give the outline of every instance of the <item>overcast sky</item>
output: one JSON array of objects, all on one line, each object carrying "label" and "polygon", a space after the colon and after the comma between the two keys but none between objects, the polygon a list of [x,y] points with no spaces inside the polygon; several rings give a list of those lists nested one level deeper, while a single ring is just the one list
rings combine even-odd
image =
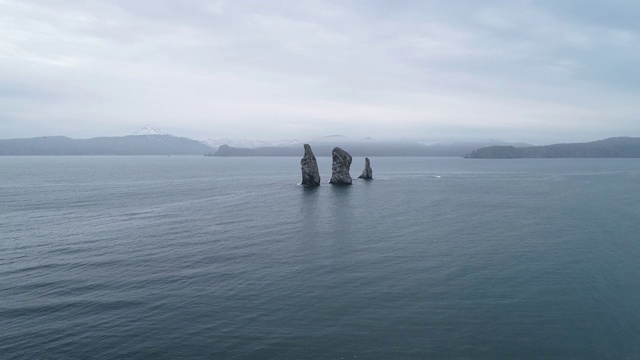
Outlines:
[{"label": "overcast sky", "polygon": [[592,140],[612,136],[640,136],[640,0],[463,1],[439,0],[274,1],[264,0],[207,1],[203,0],[0,0],[0,138],[64,135],[79,138],[126,135],[148,123],[175,135],[196,138],[305,138],[336,134],[353,137],[433,139],[498,139],[539,143]]}]

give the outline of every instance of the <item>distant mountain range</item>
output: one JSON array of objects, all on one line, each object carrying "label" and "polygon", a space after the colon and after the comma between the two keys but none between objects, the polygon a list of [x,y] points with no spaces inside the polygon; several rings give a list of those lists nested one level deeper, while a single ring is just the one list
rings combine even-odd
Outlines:
[{"label": "distant mountain range", "polygon": [[[119,137],[99,137],[88,139],[74,139],[63,136],[50,136],[33,138],[0,140],[0,155],[197,155],[226,156],[302,156],[302,142],[295,139],[286,139],[273,141],[232,139],[207,140],[203,142],[164,133],[152,125],[147,125],[130,135]],[[415,142],[403,141],[391,142],[379,141],[369,138],[350,138],[339,135],[332,135],[308,140],[317,156],[331,156],[332,148],[339,146],[356,156],[460,156],[480,147],[492,145],[504,145],[508,144],[498,140],[489,140],[481,142],[468,142],[428,145]],[[518,146],[523,144],[509,144]]]},{"label": "distant mountain range", "polygon": [[480,148],[465,155],[465,158],[486,159],[538,158],[640,158],[640,138],[626,137],[615,137],[597,141],[582,143],[578,143],[556,144],[544,146],[515,147],[511,146],[493,146]]},{"label": "distant mountain range", "polygon": [[[0,155],[198,155],[231,157],[236,156],[303,156],[302,142],[295,139],[286,139],[273,141],[232,139],[225,139],[198,141],[183,137],[178,137],[164,133],[152,125],[147,125],[130,135],[118,137],[99,137],[88,139],[74,139],[63,136],[51,136],[21,139],[0,139]],[[409,141],[380,141],[369,138],[350,138],[339,135],[332,135],[304,141],[311,145],[316,156],[331,156],[332,148],[339,146],[354,156],[422,156],[484,158],[550,158],[573,157],[640,157],[640,138],[620,137],[586,143],[560,144],[541,146],[519,143],[509,143],[499,140],[490,140],[471,142],[460,142],[441,144],[425,144]]]},{"label": "distant mountain range", "polygon": [[145,135],[169,135],[167,134],[162,132],[157,128],[150,124],[148,124],[131,134],[132,135],[136,136]]},{"label": "distant mountain range", "polygon": [[[451,156],[460,157],[473,150],[481,147],[498,144],[504,145],[509,143],[497,140],[490,140],[479,142],[463,142],[444,144],[425,145],[417,142],[401,141],[377,141],[370,138],[362,139],[352,139],[337,135],[333,135],[308,141],[316,156],[331,156],[331,152],[334,147],[339,146],[354,156],[440,156],[444,157]],[[301,156],[301,143],[293,146],[268,146],[251,148],[230,146],[226,144],[220,146],[216,152],[207,154],[213,156]],[[509,144],[516,146],[524,145],[531,146],[528,144]]]},{"label": "distant mountain range", "polygon": [[121,137],[100,137],[88,139],[73,139],[63,136],[52,136],[33,138],[0,140],[0,155],[202,155],[214,149],[200,142],[186,138],[169,135],[130,135]]}]

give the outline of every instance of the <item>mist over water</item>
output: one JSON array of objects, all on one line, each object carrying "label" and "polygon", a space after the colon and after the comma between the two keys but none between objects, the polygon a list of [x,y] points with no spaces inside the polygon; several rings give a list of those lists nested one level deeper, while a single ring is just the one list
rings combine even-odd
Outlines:
[{"label": "mist over water", "polygon": [[[0,157],[0,353],[3,359],[119,358],[134,359],[182,358],[291,359],[555,358],[560,359],[633,359],[640,353],[640,159],[467,160],[455,158],[371,158],[374,181],[355,180],[352,187],[329,186],[330,158],[318,158],[323,184],[318,188],[301,187],[299,158],[171,157]],[[362,170],[364,158],[354,158],[351,173],[355,178]]]}]

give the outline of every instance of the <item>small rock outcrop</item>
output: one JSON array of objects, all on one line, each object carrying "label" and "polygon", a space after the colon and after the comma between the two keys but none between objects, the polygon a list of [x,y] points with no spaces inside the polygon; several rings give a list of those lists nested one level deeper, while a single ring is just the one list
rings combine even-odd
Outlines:
[{"label": "small rock outcrop", "polygon": [[309,144],[304,144],[304,155],[300,162],[301,163],[302,179],[302,185],[313,186],[320,186],[320,177],[317,163],[315,155],[313,153]]},{"label": "small rock outcrop", "polygon": [[352,160],[351,155],[339,147],[335,147],[332,152],[332,176],[330,180],[330,184],[343,185],[352,185],[352,179],[349,173],[350,167]]},{"label": "small rock outcrop", "polygon": [[362,173],[358,178],[368,180],[372,180],[372,169],[370,165],[370,161],[369,158],[365,158],[365,167]]}]

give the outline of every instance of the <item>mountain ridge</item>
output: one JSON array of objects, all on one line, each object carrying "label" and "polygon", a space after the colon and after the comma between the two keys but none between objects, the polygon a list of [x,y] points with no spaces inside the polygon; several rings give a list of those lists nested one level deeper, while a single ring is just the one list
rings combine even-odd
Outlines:
[{"label": "mountain ridge", "polygon": [[[564,143],[540,146],[518,143],[509,143],[499,140],[488,140],[473,142],[456,142],[445,144],[425,144],[409,141],[381,141],[370,139],[353,139],[340,136],[319,137],[309,142],[317,156],[330,156],[332,148],[339,146],[354,156],[430,156],[507,159],[512,158],[587,158],[640,157],[640,138],[630,137],[617,137],[582,143]],[[235,147],[227,144],[220,145],[217,149],[197,140],[165,134],[155,134],[157,127],[146,133],[116,137],[98,137],[87,139],[74,139],[64,136],[50,136],[16,139],[0,139],[0,155],[164,155],[182,155],[237,156],[301,156],[301,143],[286,143],[280,146],[259,146],[252,148]]]},{"label": "mountain ridge", "polygon": [[64,136],[47,136],[34,138],[12,139],[0,140],[0,155],[80,155],[201,155],[214,149],[193,139],[164,134],[166,135],[130,135],[118,137],[98,137],[87,139],[74,139]]},{"label": "mountain ridge", "polygon": [[[308,141],[317,157],[330,156],[332,149],[337,146],[343,148],[353,156],[426,156],[459,157],[477,148],[487,144],[486,141],[480,142],[460,142],[449,144],[440,144],[426,145],[411,141],[378,141],[371,139],[357,139],[353,141],[349,141],[343,137],[321,137],[319,141]],[[235,147],[224,144],[214,153],[207,155],[228,157],[241,156],[299,156],[301,152],[300,146],[292,146],[245,148]]]},{"label": "mountain ridge", "polygon": [[517,148],[512,146],[493,146],[480,148],[465,154],[464,158],[479,159],[505,159],[528,158],[640,158],[640,137],[613,137],[595,141],[580,143],[561,143],[542,146],[534,146]]},{"label": "mountain ridge", "polygon": [[171,134],[164,133],[154,126],[150,124],[148,124],[131,134],[133,136],[139,136],[158,135],[169,135]]}]

